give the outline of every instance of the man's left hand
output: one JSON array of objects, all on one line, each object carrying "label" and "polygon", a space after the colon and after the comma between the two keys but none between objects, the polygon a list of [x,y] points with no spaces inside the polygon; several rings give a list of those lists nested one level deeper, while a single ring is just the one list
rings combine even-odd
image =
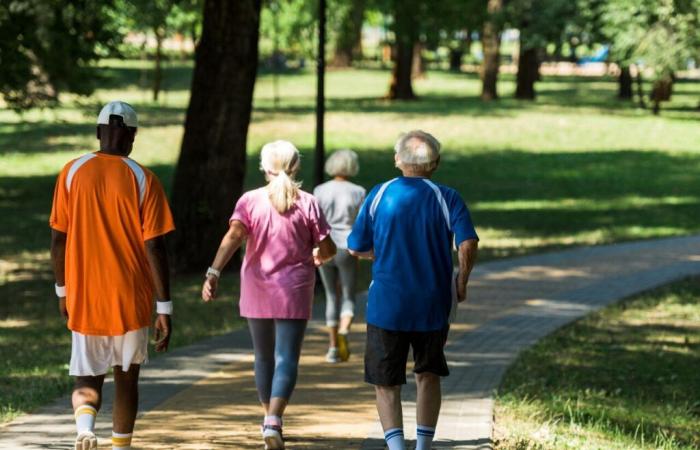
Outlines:
[{"label": "man's left hand", "polygon": [[64,320],[68,320],[68,313],[66,303],[66,297],[60,297],[59,300],[59,311]]},{"label": "man's left hand", "polygon": [[464,302],[467,298],[467,285],[466,280],[461,276],[456,277],[456,283],[457,299],[458,303]]},{"label": "man's left hand", "polygon": [[170,315],[164,314],[158,314],[156,318],[154,326],[155,330],[155,350],[158,352],[163,352],[167,351],[171,334],[172,327]]}]

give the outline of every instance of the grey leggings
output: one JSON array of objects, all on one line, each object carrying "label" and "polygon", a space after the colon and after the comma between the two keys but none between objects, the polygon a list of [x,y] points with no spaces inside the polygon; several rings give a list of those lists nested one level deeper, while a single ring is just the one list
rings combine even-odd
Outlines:
[{"label": "grey leggings", "polygon": [[[335,257],[330,261],[319,268],[321,279],[325,289],[326,297],[326,325],[330,327],[337,326],[340,317],[350,316],[354,317],[356,280],[357,272],[357,259],[349,254],[348,250],[339,248]],[[339,304],[336,287],[339,278],[341,288],[342,300],[340,311],[338,309]]]},{"label": "grey leggings", "polygon": [[271,397],[279,397],[289,399],[295,386],[302,343],[304,336],[307,320],[291,319],[258,319],[248,318],[249,329],[252,337],[255,356],[254,368],[255,372],[255,380],[260,402],[269,403]]}]

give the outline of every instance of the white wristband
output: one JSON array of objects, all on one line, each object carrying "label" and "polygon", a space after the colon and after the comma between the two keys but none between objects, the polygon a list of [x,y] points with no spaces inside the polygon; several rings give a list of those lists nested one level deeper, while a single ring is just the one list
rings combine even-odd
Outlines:
[{"label": "white wristband", "polygon": [[61,298],[66,296],[66,291],[65,286],[58,286],[58,284],[55,284],[55,292],[57,297]]},{"label": "white wristband", "polygon": [[206,272],[205,277],[211,275],[217,278],[220,278],[221,272],[222,271],[212,268],[214,267],[209,267]]},{"label": "white wristband", "polygon": [[157,314],[171,315],[173,312],[173,302],[171,301],[160,300],[156,302],[156,310]]}]

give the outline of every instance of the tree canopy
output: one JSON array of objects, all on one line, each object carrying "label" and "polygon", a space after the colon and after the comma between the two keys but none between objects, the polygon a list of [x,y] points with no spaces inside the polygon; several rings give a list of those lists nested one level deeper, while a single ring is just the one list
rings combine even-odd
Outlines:
[{"label": "tree canopy", "polygon": [[9,106],[17,110],[35,107],[51,106],[56,103],[61,92],[70,92],[87,95],[93,91],[96,79],[95,74],[91,69],[92,64],[122,41],[122,35],[110,19],[114,13],[112,0],[13,0],[0,2],[0,92]]}]

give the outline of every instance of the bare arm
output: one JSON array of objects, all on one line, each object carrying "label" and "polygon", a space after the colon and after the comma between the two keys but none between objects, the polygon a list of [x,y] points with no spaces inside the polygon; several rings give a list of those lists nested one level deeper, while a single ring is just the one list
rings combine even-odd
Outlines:
[{"label": "bare arm", "polygon": [[466,299],[467,291],[467,286],[472,269],[476,260],[478,249],[478,241],[475,239],[471,239],[462,242],[459,246],[458,250],[459,270],[457,280],[457,292],[458,300],[461,302]]},{"label": "bare arm", "polygon": [[320,243],[319,241],[318,247],[314,249],[313,253],[315,266],[319,266],[334,257],[337,251],[336,246],[330,237],[331,236],[326,236]]},{"label": "bare arm", "polygon": [[[151,275],[157,300],[162,301],[170,301],[169,267],[165,240],[164,236],[159,236],[145,241],[146,254],[151,271]],[[154,323],[155,333],[155,350],[159,352],[167,350],[172,332],[172,327],[171,316],[168,314],[158,314]]]},{"label": "bare arm", "polygon": [[152,276],[153,284],[155,290],[156,298],[163,300],[170,300],[169,267],[164,235],[145,241],[146,252]]},{"label": "bare arm", "polygon": [[[222,240],[211,267],[216,270],[221,271],[230,260],[233,255],[244,243],[247,236],[247,231],[244,225],[239,220],[235,220],[230,223],[229,229]],[[215,298],[218,285],[218,277],[209,274],[205,280],[202,291],[202,300],[209,301]]]},{"label": "bare arm", "polygon": [[372,248],[371,250],[364,252],[360,252],[349,249],[348,248],[349,253],[353,256],[363,259],[367,259],[372,260],[374,259],[374,253]]},{"label": "bare arm", "polygon": [[[66,233],[53,229],[51,231],[51,257],[56,283],[60,287],[65,286],[65,253],[67,237]],[[59,300],[59,311],[63,318],[67,320],[68,316],[65,297],[61,297]]]}]

